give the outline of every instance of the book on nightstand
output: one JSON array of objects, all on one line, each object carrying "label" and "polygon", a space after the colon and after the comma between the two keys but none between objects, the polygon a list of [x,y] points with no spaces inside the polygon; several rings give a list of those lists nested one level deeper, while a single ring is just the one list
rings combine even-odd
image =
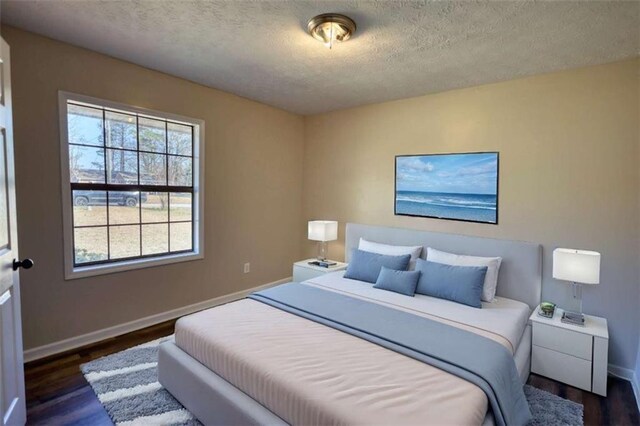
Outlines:
[{"label": "book on nightstand", "polygon": [[307,262],[311,265],[317,266],[325,268],[329,268],[329,267],[337,265],[337,262],[325,261],[314,261],[310,262]]},{"label": "book on nightstand", "polygon": [[586,325],[585,324],[585,320],[584,315],[580,313],[564,311],[561,320],[561,322],[568,324],[582,326]]}]

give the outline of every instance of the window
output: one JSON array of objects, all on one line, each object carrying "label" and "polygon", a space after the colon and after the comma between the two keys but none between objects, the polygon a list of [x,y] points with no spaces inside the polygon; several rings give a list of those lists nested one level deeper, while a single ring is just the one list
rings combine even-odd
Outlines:
[{"label": "window", "polygon": [[65,228],[65,270],[67,279],[195,259],[203,257],[202,236],[203,226],[201,210],[203,203],[202,183],[199,179],[202,173],[204,123],[198,120],[126,106],[88,97],[60,92],[63,203]]}]

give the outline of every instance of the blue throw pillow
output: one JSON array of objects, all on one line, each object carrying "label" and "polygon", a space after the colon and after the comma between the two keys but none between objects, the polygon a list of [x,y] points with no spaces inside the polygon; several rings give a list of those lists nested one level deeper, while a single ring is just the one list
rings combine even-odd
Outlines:
[{"label": "blue throw pillow", "polygon": [[380,271],[383,266],[391,269],[407,271],[411,255],[391,256],[368,252],[356,249],[354,249],[344,277],[357,280],[375,283],[378,278]]},{"label": "blue throw pillow", "polygon": [[402,271],[390,269],[383,266],[377,280],[375,285],[372,287],[380,289],[391,291],[409,296],[414,296],[416,287],[421,273],[420,271]]},{"label": "blue throw pillow", "polygon": [[422,259],[418,259],[416,265],[416,270],[421,272],[416,289],[416,293],[449,300],[477,308],[482,308],[481,299],[485,276],[488,268],[485,266],[480,267],[470,266],[459,266],[449,265],[426,261]]}]

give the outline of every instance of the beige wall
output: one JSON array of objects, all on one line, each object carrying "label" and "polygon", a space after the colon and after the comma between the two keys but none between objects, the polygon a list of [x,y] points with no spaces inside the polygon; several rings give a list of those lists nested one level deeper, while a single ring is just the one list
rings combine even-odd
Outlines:
[{"label": "beige wall", "polygon": [[[639,145],[639,60],[606,65],[557,73],[335,112],[305,118],[304,219],[335,219],[341,222],[341,237],[346,221],[538,242],[544,245],[544,271],[543,298],[566,306],[571,301],[569,286],[551,279],[551,251],[558,246],[592,249],[602,252],[601,285],[584,290],[584,311],[609,318],[611,333],[611,363],[633,369],[638,345],[639,310],[637,305],[639,288],[638,245],[640,224]],[[394,216],[394,156],[398,154],[491,151],[500,151],[499,226],[422,218]],[[340,259],[343,255],[342,243],[330,245],[331,256]],[[303,238],[305,251],[312,255],[314,246]]]},{"label": "beige wall", "polygon": [[[23,331],[26,350],[35,347],[248,288],[290,276],[292,263],[300,253],[303,139],[303,118],[283,111],[89,51],[4,26],[1,33],[11,47],[20,255],[35,259],[36,267],[22,273]],[[57,94],[59,89],[147,108],[203,119],[206,123],[205,260],[90,278],[65,281],[63,275],[62,217]],[[243,275],[242,268],[245,261],[251,262],[251,272]]]}]

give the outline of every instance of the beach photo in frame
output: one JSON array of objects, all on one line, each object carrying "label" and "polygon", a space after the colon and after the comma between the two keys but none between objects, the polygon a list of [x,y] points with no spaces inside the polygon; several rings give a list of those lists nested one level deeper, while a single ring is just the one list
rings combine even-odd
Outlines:
[{"label": "beach photo in frame", "polygon": [[495,224],[498,224],[499,152],[475,152],[467,153],[409,155],[399,155],[395,157],[395,189],[394,210],[396,215],[414,216]]}]

